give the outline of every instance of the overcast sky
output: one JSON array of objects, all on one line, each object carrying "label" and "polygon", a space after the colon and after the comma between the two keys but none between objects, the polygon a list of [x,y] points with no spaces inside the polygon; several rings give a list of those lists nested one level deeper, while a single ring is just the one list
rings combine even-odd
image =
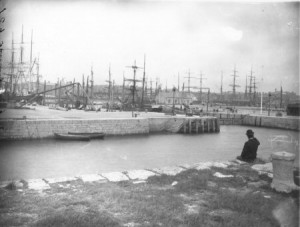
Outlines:
[{"label": "overcast sky", "polygon": [[[29,62],[31,29],[33,32],[33,53],[35,57],[40,56],[40,72],[45,80],[55,82],[58,77],[73,80],[81,81],[82,74],[89,75],[92,64],[94,71],[94,79],[96,84],[104,84],[108,77],[108,68],[111,63],[112,77],[117,84],[122,84],[123,72],[126,78],[131,78],[133,74],[132,70],[125,67],[133,64],[135,60],[138,66],[143,67],[144,54],[146,54],[146,74],[149,80],[159,78],[164,88],[167,80],[168,87],[177,86],[177,75],[180,74],[180,83],[184,82],[187,87],[187,73],[190,68],[192,77],[198,77],[201,71],[206,79],[203,83],[204,87],[209,87],[216,92],[220,92],[221,76],[223,70],[223,90],[231,90],[233,68],[235,64],[238,72],[237,83],[242,86],[236,91],[245,91],[246,75],[250,75],[251,66],[258,81],[258,90],[273,91],[282,84],[284,90],[294,91],[299,94],[299,3],[276,2],[272,3],[207,3],[196,1],[141,1],[49,1],[18,0],[14,1],[0,1],[6,8],[3,34],[4,48],[10,48],[13,32],[15,42],[20,42],[22,26],[24,26],[25,56]],[[10,58],[10,51],[4,50],[5,62]],[[191,86],[199,86],[199,80],[191,79]],[[142,78],[142,69],[136,75]],[[260,82],[263,74],[263,83]]]}]

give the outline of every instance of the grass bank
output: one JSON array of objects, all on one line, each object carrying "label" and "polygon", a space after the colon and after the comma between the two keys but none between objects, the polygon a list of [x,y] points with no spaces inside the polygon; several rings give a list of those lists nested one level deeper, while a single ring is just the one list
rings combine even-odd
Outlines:
[{"label": "grass bank", "polygon": [[[50,189],[40,192],[27,189],[18,190],[0,189],[0,226],[85,226],[126,226],[130,227],[139,226],[222,226],[259,226],[268,227],[279,226],[284,222],[289,222],[296,226],[299,225],[299,193],[285,194],[277,193],[270,188],[271,179],[265,175],[259,175],[247,165],[241,166],[232,166],[226,169],[213,167],[205,170],[188,169],[174,176],[166,175],[152,176],[144,182],[137,184],[131,181],[102,183],[98,182],[86,183],[80,180],[69,182],[52,184]],[[215,177],[216,173],[234,176],[225,178]]]}]

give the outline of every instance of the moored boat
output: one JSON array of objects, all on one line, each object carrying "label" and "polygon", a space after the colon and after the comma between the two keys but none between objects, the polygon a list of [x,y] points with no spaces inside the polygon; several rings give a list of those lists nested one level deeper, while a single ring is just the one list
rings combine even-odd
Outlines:
[{"label": "moored boat", "polygon": [[54,135],[56,139],[65,140],[72,140],[85,141],[89,141],[90,139],[90,137],[88,136],[80,135],[64,134],[54,133]]},{"label": "moored boat", "polygon": [[105,135],[104,133],[98,132],[86,133],[82,132],[84,133],[80,132],[68,132],[69,135],[76,135],[83,136],[87,136],[91,139],[103,139]]}]

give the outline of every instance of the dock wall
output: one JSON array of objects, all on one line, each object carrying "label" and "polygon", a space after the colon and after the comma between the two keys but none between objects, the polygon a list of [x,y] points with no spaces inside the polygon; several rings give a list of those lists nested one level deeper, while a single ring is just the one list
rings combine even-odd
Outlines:
[{"label": "dock wall", "polygon": [[68,133],[69,131],[76,132],[102,132],[108,135],[118,135],[141,134],[149,134],[149,123],[148,119],[140,118],[133,118],[123,119],[81,119],[71,120],[67,119],[51,120],[4,120],[0,121],[0,138],[11,139],[33,139],[50,138],[54,136],[54,132],[59,133]]},{"label": "dock wall", "polygon": [[255,116],[236,114],[226,114],[214,113],[209,116],[195,117],[177,116],[142,118],[93,119],[65,119],[31,120],[27,119],[13,120],[0,120],[0,139],[34,139],[49,138],[53,137],[54,133],[66,133],[70,131],[77,132],[102,132],[108,135],[119,135],[144,134],[164,132],[192,134],[212,132],[219,132],[220,125],[244,125],[271,128],[275,128],[299,131],[300,122],[300,118],[282,117]]},{"label": "dock wall", "polygon": [[[163,132],[178,133],[176,132],[189,133],[219,132],[219,124],[217,118],[213,117],[184,117],[186,116],[179,117],[169,116],[171,117],[151,118],[132,118],[100,119],[66,119],[30,120],[26,119],[14,120],[0,120],[0,139],[35,139],[50,138],[54,136],[54,133],[83,132],[102,132],[108,135],[121,135],[142,134],[146,134],[159,132]],[[203,126],[203,130],[199,129]]]},{"label": "dock wall", "polygon": [[265,116],[255,116],[251,115],[235,114],[213,113],[208,114],[217,118],[218,118],[220,122],[220,125],[244,125],[261,127],[270,128],[274,128],[291,130],[300,131],[300,118],[298,117],[287,117]]}]

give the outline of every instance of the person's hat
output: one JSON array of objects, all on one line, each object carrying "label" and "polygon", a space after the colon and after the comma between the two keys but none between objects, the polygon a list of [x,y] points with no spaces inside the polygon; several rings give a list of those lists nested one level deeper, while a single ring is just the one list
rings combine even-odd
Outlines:
[{"label": "person's hat", "polygon": [[246,133],[246,135],[250,135],[248,136],[254,135],[254,132],[250,129],[248,129]]}]

